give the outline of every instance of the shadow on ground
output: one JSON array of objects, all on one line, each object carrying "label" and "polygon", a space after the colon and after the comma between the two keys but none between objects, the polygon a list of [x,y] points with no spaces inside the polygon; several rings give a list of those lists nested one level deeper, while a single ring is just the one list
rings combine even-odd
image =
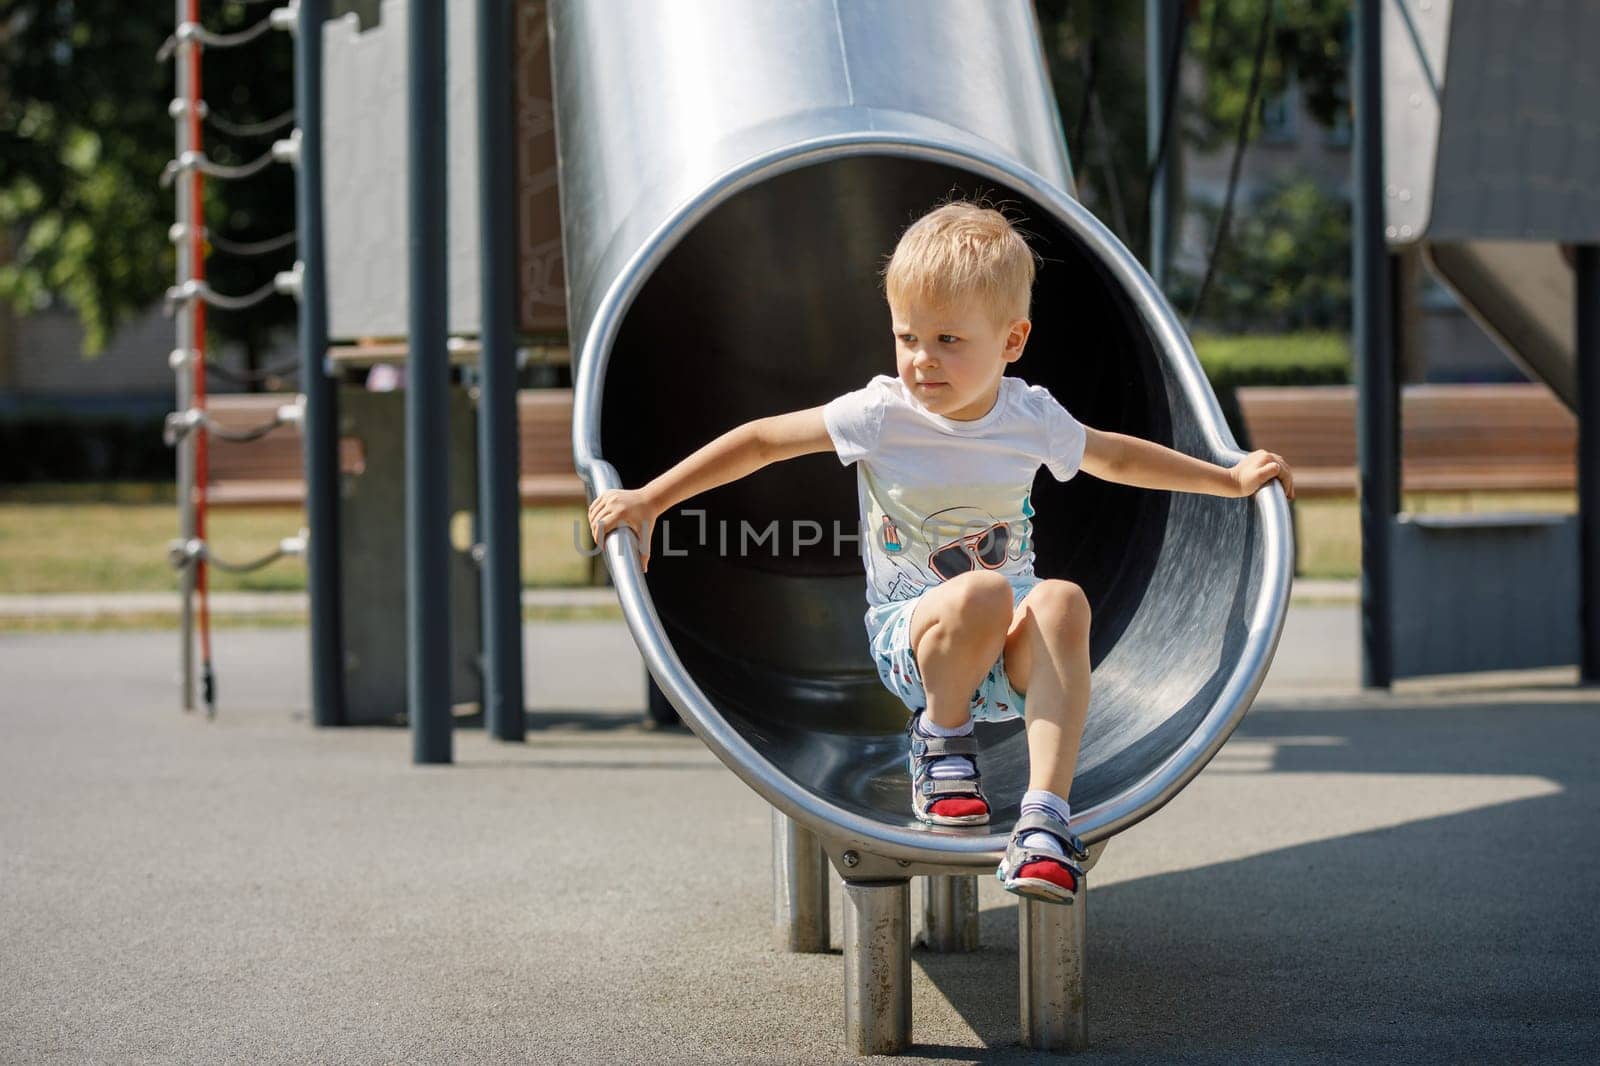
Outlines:
[{"label": "shadow on ground", "polygon": [[[1556,793],[1091,889],[1089,929],[1090,1057],[1224,1061],[1348,1058],[1419,1061],[1600,1059],[1600,924],[1591,889],[1600,873],[1593,834],[1600,823],[1600,716],[1594,699],[1567,690],[1469,706],[1362,700],[1324,710],[1258,708],[1240,728],[1237,739],[1278,744],[1270,771],[1307,774],[1534,775],[1556,783]],[[916,962],[997,1056],[983,1061],[1032,1058],[1017,1046],[1016,997],[993,992],[1016,985],[1017,910],[1005,905],[981,915],[981,952],[970,957],[916,953]],[[960,1048],[917,1047],[913,1053],[930,1058],[968,1058]],[[1390,786],[1403,821],[1406,791]]]}]

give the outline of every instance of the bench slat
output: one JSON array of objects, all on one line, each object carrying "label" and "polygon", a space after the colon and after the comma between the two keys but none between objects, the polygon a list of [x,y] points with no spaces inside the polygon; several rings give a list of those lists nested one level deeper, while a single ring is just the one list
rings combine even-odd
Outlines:
[{"label": "bench slat", "polygon": [[[208,502],[216,507],[304,506],[302,437],[298,426],[282,426],[255,441],[240,444],[212,437],[208,449]],[[519,448],[519,493],[524,506],[582,505],[587,501],[586,491],[573,466],[571,443],[573,392],[569,389],[532,389],[518,391]],[[207,415],[226,428],[242,430],[270,421],[280,407],[295,400],[291,394],[221,394],[208,399]],[[363,461],[359,440],[345,439],[340,443],[340,467],[346,473],[358,472]]]},{"label": "bench slat", "polygon": [[[1571,491],[1576,485],[1577,423],[1571,412],[1544,386],[1533,383],[1493,385],[1415,385],[1402,388],[1402,484],[1405,491]],[[1295,472],[1297,495],[1350,495],[1356,491],[1356,389],[1351,386],[1242,387],[1235,392],[1249,435],[1256,445],[1282,453]]]}]

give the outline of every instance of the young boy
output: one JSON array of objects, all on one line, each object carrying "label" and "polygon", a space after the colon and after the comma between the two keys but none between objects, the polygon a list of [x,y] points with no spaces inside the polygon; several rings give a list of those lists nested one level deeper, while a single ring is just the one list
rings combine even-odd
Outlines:
[{"label": "young boy", "polygon": [[662,511],[781,459],[834,450],[843,464],[857,463],[868,608],[864,621],[881,680],[908,706],[913,812],[931,825],[987,823],[991,811],[981,787],[973,722],[1025,717],[1031,779],[999,875],[1007,890],[1053,902],[1072,903],[1082,875],[1083,848],[1069,830],[1069,793],[1090,696],[1089,605],[1079,585],[1034,576],[1030,491],[1040,464],[1063,482],[1080,470],[1122,484],[1241,498],[1279,477],[1292,497],[1292,476],[1280,456],[1257,450],[1229,470],[1135,437],[1095,430],[1078,422],[1046,389],[1003,374],[1007,364],[1019,361],[1030,332],[1029,307],[1036,256],[1000,212],[975,204],[953,201],[926,214],[904,232],[884,273],[898,370],[818,407],[754,420],[721,435],[641,489],[603,492],[588,509],[596,544],[621,524],[635,530],[647,569],[652,526]]}]

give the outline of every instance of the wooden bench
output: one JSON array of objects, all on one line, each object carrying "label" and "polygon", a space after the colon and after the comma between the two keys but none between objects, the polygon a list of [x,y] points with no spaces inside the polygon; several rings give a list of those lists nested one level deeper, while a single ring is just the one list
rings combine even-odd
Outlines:
[{"label": "wooden bench", "polygon": [[[235,444],[212,435],[209,443],[208,502],[215,507],[302,507],[305,495],[301,431],[298,425],[277,427],[258,440]],[[523,506],[584,505],[587,501],[586,491],[574,468],[571,448],[572,398],[571,389],[525,389],[518,393],[519,449],[519,492]],[[235,430],[246,430],[270,422],[280,407],[295,400],[293,394],[221,394],[208,399],[207,412],[218,425]],[[357,440],[341,440],[340,469],[348,474],[361,468],[361,449]]]},{"label": "wooden bench", "polygon": [[[1401,388],[1402,492],[1571,491],[1576,487],[1577,419],[1544,385],[1530,384],[1412,385]],[[1281,453],[1293,469],[1297,496],[1355,496],[1357,487],[1356,392],[1354,386],[1242,387],[1235,392],[1251,445]]]},{"label": "wooden bench", "polygon": [[[299,425],[278,426],[258,440],[232,443],[213,435],[208,440],[207,502],[211,507],[303,507],[305,495],[301,433]],[[207,398],[206,413],[217,425],[233,431],[245,431],[272,421],[281,407],[295,401],[294,394],[219,394]]]},{"label": "wooden bench", "polygon": [[519,493],[524,506],[583,505],[587,503],[586,491],[575,470],[572,449],[573,395],[571,389],[522,389],[517,396],[519,435]]}]

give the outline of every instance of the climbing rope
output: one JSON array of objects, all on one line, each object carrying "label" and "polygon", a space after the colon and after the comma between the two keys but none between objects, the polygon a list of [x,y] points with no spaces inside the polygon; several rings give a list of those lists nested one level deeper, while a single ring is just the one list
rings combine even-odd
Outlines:
[{"label": "climbing rope", "polygon": [[164,428],[164,439],[169,446],[175,446],[184,436],[202,426],[212,437],[233,443],[249,443],[263,438],[278,428],[288,425],[298,425],[302,420],[302,413],[298,404],[287,404],[279,408],[272,419],[244,428],[225,426],[200,409],[192,409],[187,412],[175,412],[167,416]]},{"label": "climbing rope", "polygon": [[235,241],[221,236],[207,233],[207,240],[213,250],[236,256],[246,257],[268,254],[294,246],[297,241],[297,232],[291,231],[276,237],[252,242]]},{"label": "climbing rope", "polygon": [[167,38],[159,48],[156,57],[159,64],[171,59],[178,45],[188,40],[194,40],[207,47],[218,48],[229,48],[238,47],[252,42],[275,28],[273,18],[269,15],[243,30],[232,33],[218,33],[208,30],[198,22],[187,22],[180,25],[175,33]]},{"label": "climbing rope", "polygon": [[235,123],[219,115],[207,111],[204,118],[207,123],[225,135],[242,138],[249,138],[263,136],[274,133],[294,123],[296,116],[295,110],[291,108],[274,118],[252,123]]},{"label": "climbing rope", "polygon": [[218,363],[207,363],[208,372],[232,384],[242,387],[255,385],[298,372],[301,364],[297,357],[296,359],[251,371],[230,369]]},{"label": "climbing rope", "polygon": [[234,561],[217,556],[206,541],[196,538],[187,541],[177,540],[170,542],[168,552],[169,562],[175,570],[201,564],[229,573],[240,574],[256,571],[283,559],[301,556],[306,552],[307,532],[303,529],[299,535],[282,539],[275,548],[260,556],[243,561]]},{"label": "climbing rope", "polygon": [[277,148],[270,148],[254,160],[240,165],[229,165],[212,162],[202,152],[194,151],[186,152],[178,159],[169,161],[163,169],[160,179],[161,188],[168,187],[179,173],[189,170],[196,170],[208,176],[225,180],[242,180],[258,174],[274,163],[282,160]]},{"label": "climbing rope", "polygon": [[241,295],[228,295],[215,292],[204,281],[194,280],[168,289],[166,296],[166,313],[170,316],[176,305],[197,299],[206,305],[229,311],[241,311],[257,305],[278,292],[275,278],[254,291]]}]

